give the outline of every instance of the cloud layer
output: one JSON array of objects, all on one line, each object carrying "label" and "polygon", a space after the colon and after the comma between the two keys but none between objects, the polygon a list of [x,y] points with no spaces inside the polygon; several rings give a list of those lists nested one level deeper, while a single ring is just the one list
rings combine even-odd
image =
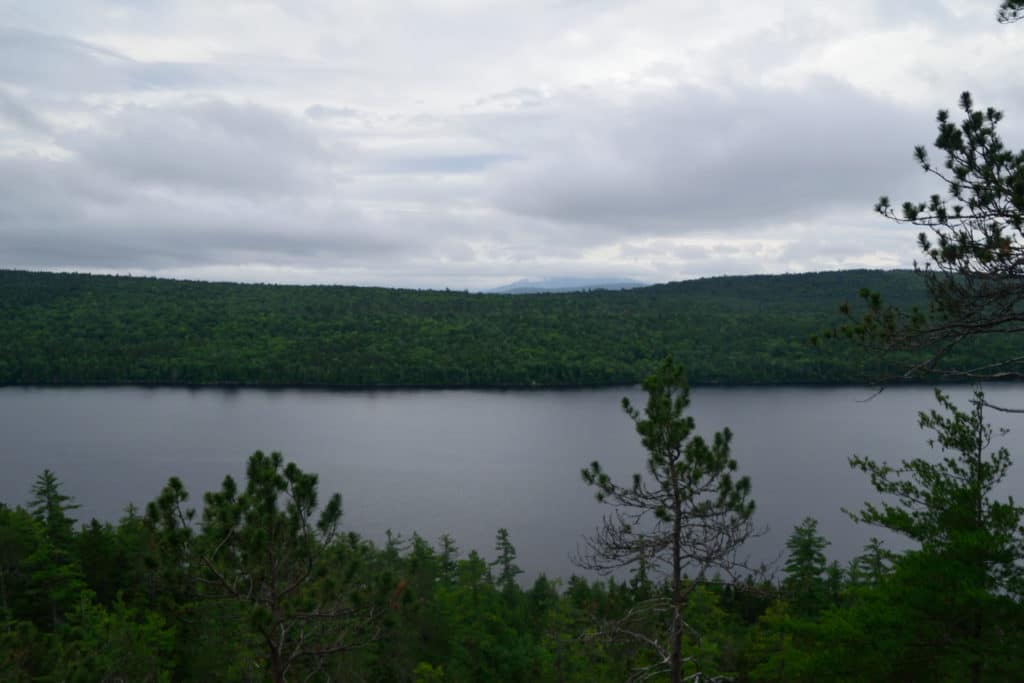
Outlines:
[{"label": "cloud layer", "polygon": [[214,279],[472,288],[541,276],[629,277],[653,282],[715,274],[908,265],[915,257],[912,231],[884,223],[870,211],[878,194],[917,198],[932,190],[910,159],[913,145],[932,140],[934,110],[952,105],[963,88],[1008,113],[1006,135],[1015,148],[1024,146],[1024,73],[1011,67],[1024,49],[1024,30],[995,23],[995,0],[820,3],[781,1],[712,9],[699,2],[446,2],[221,4],[100,1],[88,5],[44,0],[0,10],[0,261],[3,267],[142,273]]}]

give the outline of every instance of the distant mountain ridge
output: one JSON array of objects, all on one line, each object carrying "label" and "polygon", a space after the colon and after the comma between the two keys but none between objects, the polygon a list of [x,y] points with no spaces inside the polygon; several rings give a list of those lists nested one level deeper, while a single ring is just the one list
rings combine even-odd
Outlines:
[{"label": "distant mountain ridge", "polygon": [[504,286],[486,290],[486,293],[507,294],[562,293],[601,290],[615,291],[648,286],[647,284],[636,280],[624,278],[619,279],[593,278],[555,277],[557,278],[543,278],[538,280],[522,279]]}]

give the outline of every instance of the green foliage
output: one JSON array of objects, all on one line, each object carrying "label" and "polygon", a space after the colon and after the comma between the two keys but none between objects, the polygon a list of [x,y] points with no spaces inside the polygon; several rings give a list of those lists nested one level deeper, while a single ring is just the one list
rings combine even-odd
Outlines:
[{"label": "green foliage", "polygon": [[48,619],[55,628],[61,621],[61,615],[76,599],[83,586],[80,567],[71,551],[74,541],[74,519],[68,516],[67,512],[77,508],[72,499],[61,491],[62,484],[52,471],[45,468],[31,488],[32,498],[28,506],[42,533],[42,537],[31,555],[25,559],[24,566],[29,575],[29,582],[25,590],[37,597],[36,603],[47,603],[48,610],[34,614],[33,619],[39,624]]},{"label": "green foliage", "polygon": [[894,554],[884,548],[882,542],[873,536],[864,548],[864,552],[852,560],[848,573],[850,582],[856,585],[865,583],[872,586],[878,586],[890,572]]},{"label": "green foliage", "polygon": [[53,472],[45,468],[31,488],[32,498],[29,504],[29,509],[33,515],[43,526],[48,542],[64,550],[69,545],[73,534],[75,519],[68,516],[68,512],[78,508],[71,497],[61,493],[62,484]]},{"label": "green foliage", "polygon": [[1003,0],[999,9],[998,18],[1001,23],[1012,23],[1024,19],[1024,0]]},{"label": "green foliage", "polygon": [[719,595],[707,586],[697,586],[688,598],[683,618],[686,627],[695,637],[684,639],[681,655],[683,660],[683,674],[690,676],[697,675],[709,680],[724,680],[735,677],[738,669],[736,638],[734,617],[721,608]]},{"label": "green foliage", "polygon": [[226,477],[219,492],[206,493],[200,534],[192,551],[197,563],[200,599],[230,602],[259,635],[267,667],[274,681],[284,680],[288,672],[331,670],[333,656],[358,647],[372,638],[379,607],[370,600],[373,588],[354,582],[361,547],[337,535],[342,512],[340,494],[333,494],[317,515],[317,475],[302,472],[293,462],[284,465],[281,453],[264,454],[258,450],[248,461],[245,491],[239,492],[233,478]]},{"label": "green foliage", "polygon": [[28,619],[32,612],[26,601],[31,589],[30,559],[34,557],[45,542],[42,531],[37,521],[27,511],[20,507],[13,510],[0,504],[0,611],[0,620],[5,622],[17,618]]},{"label": "green foliage", "polygon": [[[698,587],[715,570],[732,573],[741,566],[735,555],[741,545],[755,533],[751,519],[755,503],[749,499],[751,485],[748,477],[733,478],[738,465],[730,454],[731,432],[727,429],[715,434],[712,444],[693,434],[696,425],[692,417],[684,414],[689,405],[689,390],[683,369],[669,357],[642,384],[648,396],[642,415],[626,397],[622,403],[648,453],[646,475],[634,474],[630,486],[615,484],[596,461],[581,472],[585,483],[595,488],[597,501],[613,506],[615,514],[607,516],[595,535],[586,539],[588,553],[576,559],[581,567],[605,572],[634,565],[646,573],[648,563],[669,573],[667,593],[638,608],[639,615],[662,615],[669,626],[666,635],[643,635],[639,637],[658,654],[645,675],[668,674],[675,683],[682,680],[684,667],[705,665],[701,657],[686,651],[689,644],[701,644],[699,623],[686,623],[684,612]],[[638,629],[631,623],[615,625],[611,630],[636,636]],[[693,581],[684,581],[683,572],[693,572]],[[699,668],[694,673],[707,676],[708,671]],[[632,622],[632,613],[624,621]]]},{"label": "green foliage", "polygon": [[[961,411],[938,391],[939,409],[920,414],[920,426],[933,432],[929,442],[939,453],[933,458],[910,458],[895,466],[860,457],[850,459],[854,467],[868,473],[883,501],[867,504],[854,518],[904,536],[916,545],[901,555],[888,550],[874,538],[846,572],[824,564],[824,544],[811,521],[805,521],[790,539],[789,575],[783,585],[786,601],[779,601],[760,617],[742,665],[752,681],[853,681],[1013,681],[1019,679],[1024,614],[1020,582],[1024,557],[1021,521],[1024,511],[1010,499],[998,500],[996,494],[1011,465],[1006,449],[992,449],[993,431],[984,421],[984,396],[976,392],[970,411]],[[829,599],[820,603],[823,586]]]},{"label": "green foliage", "polygon": [[755,664],[752,668],[752,679],[761,682],[798,682],[815,680],[812,675],[813,661],[810,644],[814,642],[814,624],[794,615],[786,602],[779,601],[772,605],[759,620],[748,657]]},{"label": "green foliage", "polygon": [[442,666],[433,666],[425,662],[421,662],[413,669],[413,679],[414,683],[443,683],[447,680]]},{"label": "green foliage", "polygon": [[[908,359],[898,356],[879,363],[852,347],[827,353],[808,343],[810,335],[841,322],[834,303],[861,287],[896,293],[892,303],[908,306],[926,303],[925,283],[911,272],[852,271],[818,274],[711,278],[628,290],[518,296],[367,288],[220,284],[123,277],[0,271],[0,384],[108,384],[390,386],[588,386],[638,383],[669,353],[687,365],[691,382],[699,384],[832,383],[858,381],[899,367]],[[993,339],[978,359],[996,359],[1007,344]],[[953,355],[963,362],[976,356]]]},{"label": "green foliage", "polygon": [[919,425],[936,433],[927,443],[944,454],[937,462],[919,458],[902,461],[898,468],[863,457],[850,458],[851,466],[868,474],[875,490],[895,500],[877,506],[869,502],[855,518],[863,522],[884,527],[919,543],[923,552],[937,554],[973,569],[970,573],[987,590],[1019,595],[1024,586],[1018,561],[1024,554],[1020,531],[1024,508],[1016,505],[1011,497],[1005,501],[993,500],[994,490],[1005,477],[1011,464],[1010,455],[1005,446],[989,454],[994,431],[984,420],[984,395],[979,389],[975,391],[970,412],[961,412],[942,391],[936,390],[936,399],[944,412],[933,410],[920,414]]},{"label": "green foliage", "polygon": [[[452,538],[443,536],[436,548],[415,533],[407,540],[393,533],[380,548],[352,533],[340,533],[340,499],[319,506],[315,476],[285,464],[280,455],[256,453],[250,459],[244,489],[227,478],[220,490],[206,494],[201,515],[188,508],[189,495],[179,479],[173,478],[140,518],[132,505],[115,525],[94,521],[70,532],[67,556],[57,562],[43,522],[24,509],[0,506],[0,581],[6,601],[0,624],[0,681],[169,681],[349,680],[466,682],[484,680],[558,682],[622,681],[652,662],[652,656],[636,645],[607,639],[594,625],[612,622],[665,593],[667,587],[647,579],[626,584],[571,578],[566,586],[541,575],[524,591],[518,582],[520,572],[507,531],[499,531],[494,557],[487,560],[474,550],[461,558]],[[736,600],[713,588],[695,588],[685,618],[701,635],[685,644],[689,666],[717,672],[737,671],[744,645],[743,622],[730,611]],[[664,624],[657,618],[636,624],[646,632],[658,632]],[[73,573],[73,581],[54,582],[64,569]]]},{"label": "green foliage", "polygon": [[995,491],[1008,472],[1011,460],[1005,447],[989,453],[994,431],[984,420],[984,396],[979,389],[974,395],[970,412],[962,412],[938,389],[935,395],[941,409],[920,414],[920,426],[934,432],[928,443],[943,455],[934,461],[921,458],[902,461],[898,468],[863,457],[851,457],[851,465],[869,474],[873,486],[887,499],[879,505],[867,504],[856,517],[859,521],[883,527],[915,541],[919,547],[902,555],[886,584],[894,606],[902,611],[900,636],[905,640],[905,655],[899,659],[917,672],[931,672],[932,680],[944,679],[981,681],[999,652],[1014,646],[1022,616],[1020,602],[1024,581],[1024,539],[1020,536],[1024,509],[1009,498],[1005,501],[993,499]]},{"label": "green foliage", "polygon": [[118,599],[109,610],[83,599],[83,603],[71,615],[67,626],[58,643],[52,676],[52,680],[86,683],[96,681],[137,681],[141,683],[169,683],[171,679],[170,655],[173,642],[173,633],[160,616],[151,612],[141,613],[128,607]]},{"label": "green foliage", "polygon": [[602,536],[590,540],[605,564],[637,569],[626,581],[551,580],[541,575],[524,591],[507,529],[499,530],[491,560],[472,550],[462,558],[453,539],[443,535],[436,547],[415,533],[409,538],[390,533],[381,548],[341,528],[341,497],[319,502],[317,478],[274,454],[255,453],[249,460],[244,489],[227,477],[220,490],[206,494],[201,516],[190,509],[185,487],[173,477],[141,518],[130,505],[117,524],[66,525],[69,501],[52,472],[39,478],[32,512],[0,505],[0,681],[223,681],[300,680],[591,682],[650,679],[820,682],[933,681],[1015,681],[1024,665],[1024,610],[1021,591],[1024,509],[996,496],[1011,464],[1006,448],[993,449],[994,432],[984,421],[984,396],[979,392],[965,413],[938,392],[939,407],[919,418],[939,456],[904,460],[897,467],[856,456],[850,462],[869,475],[882,498],[853,516],[907,537],[916,546],[898,555],[874,538],[847,571],[825,559],[826,542],[812,517],[804,520],[787,540],[786,578],[778,589],[749,575],[739,582],[709,573],[739,569],[728,549],[750,529],[749,482],[736,477],[726,429],[709,444],[695,435],[682,370],[669,360],[644,383],[649,397],[643,412],[624,402],[648,453],[646,473],[619,487],[595,464],[584,475],[604,501],[618,505]]},{"label": "green foliage", "polygon": [[825,576],[827,567],[824,550],[830,543],[817,532],[817,519],[809,517],[796,527],[786,543],[788,554],[785,566],[786,576],[782,586],[788,594],[792,606],[799,614],[814,615],[826,605],[829,591]]},{"label": "green foliage", "polygon": [[31,622],[5,620],[0,631],[0,680],[13,683],[22,683],[37,679],[46,671],[49,654],[47,641]]},{"label": "green foliage", "polygon": [[634,424],[648,455],[645,475],[635,474],[627,487],[614,483],[597,461],[581,472],[585,483],[595,488],[597,500],[615,507],[615,517],[609,518],[601,534],[589,540],[594,554],[580,558],[586,564],[588,556],[595,562],[593,568],[640,565],[641,560],[680,572],[689,571],[702,580],[710,570],[730,565],[738,545],[752,533],[751,519],[755,503],[749,499],[751,485],[748,477],[733,478],[738,465],[730,454],[731,431],[727,428],[715,434],[710,445],[702,436],[692,434],[696,426],[692,416],[684,415],[690,401],[684,369],[669,357],[642,385],[648,396],[643,415],[624,397],[623,408]]},{"label": "green foliage", "polygon": [[505,593],[509,593],[517,589],[516,576],[523,571],[515,564],[516,550],[509,538],[508,529],[500,528],[497,533],[495,549],[498,557],[489,566],[497,567],[499,571],[496,580],[496,585]]},{"label": "green foliage", "polygon": [[[906,202],[897,210],[887,197],[880,198],[875,210],[888,219],[921,227],[917,242],[925,261],[918,271],[927,288],[928,305],[907,307],[895,301],[884,301],[876,288],[862,287],[863,308],[841,308],[849,320],[838,332],[880,352],[909,351],[913,354],[900,373],[905,376],[936,375],[954,378],[1024,378],[1024,362],[1012,340],[1024,321],[1024,301],[1019,284],[1024,272],[1024,150],[1007,149],[997,130],[1004,114],[992,108],[982,111],[975,108],[970,93],[964,92],[959,100],[964,116],[959,124],[952,122],[948,111],[940,110],[937,117],[938,133],[933,145],[946,157],[940,165],[933,162],[924,146],[915,147],[914,155],[923,171],[937,178],[946,195],[934,194],[926,201]],[[1022,6],[1017,0],[1007,0],[999,13],[1006,21],[1020,19]]]}]

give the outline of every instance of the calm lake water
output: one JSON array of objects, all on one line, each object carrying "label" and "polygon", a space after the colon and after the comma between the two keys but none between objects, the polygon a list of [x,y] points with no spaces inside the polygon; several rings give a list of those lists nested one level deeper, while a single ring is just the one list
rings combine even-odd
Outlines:
[{"label": "calm lake water", "polygon": [[[332,491],[342,492],[346,527],[380,542],[388,528],[407,535],[415,530],[430,540],[450,532],[464,552],[474,547],[490,558],[497,528],[508,527],[528,581],[540,571],[565,576],[574,571],[569,557],[581,536],[593,530],[604,511],[581,480],[579,470],[596,458],[617,478],[643,470],[644,451],[619,401],[625,394],[642,406],[640,389],[553,391],[438,390],[342,392],[309,390],[93,388],[0,388],[0,502],[25,503],[34,477],[46,466],[55,471],[81,506],[78,517],[116,520],[129,501],[143,507],[173,474],[182,477],[196,504],[229,473],[241,480],[247,456],[255,450],[278,450],[305,470],[320,474],[322,501]],[[776,557],[794,525],[807,515],[819,518],[821,532],[832,541],[830,557],[846,562],[877,530],[852,524],[840,508],[856,508],[873,495],[865,476],[849,469],[846,458],[854,453],[895,460],[929,453],[925,434],[916,425],[917,412],[935,405],[930,388],[891,388],[868,402],[869,388],[697,388],[691,393],[698,432],[707,436],[727,425],[734,431],[733,451],[742,472],[751,475],[758,521],[771,529],[749,546],[752,555],[762,560]],[[991,402],[1024,406],[1024,386],[996,385],[987,390]],[[1016,431],[1001,441],[1013,451],[1024,428],[1024,416],[991,413],[992,421]],[[1016,452],[1018,463],[1004,489],[1024,499],[1024,459]],[[970,389],[957,386],[950,393],[965,400]]]}]

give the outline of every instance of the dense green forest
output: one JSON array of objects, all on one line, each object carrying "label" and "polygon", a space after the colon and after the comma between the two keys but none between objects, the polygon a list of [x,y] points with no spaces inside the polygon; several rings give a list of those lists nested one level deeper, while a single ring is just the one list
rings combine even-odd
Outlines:
[{"label": "dense green forest", "polygon": [[[454,538],[389,537],[379,546],[343,526],[341,497],[320,497],[317,479],[275,453],[251,455],[243,484],[227,476],[219,490],[206,493],[198,507],[176,477],[142,510],[128,505],[117,523],[75,522],[76,504],[55,474],[45,470],[27,486],[28,507],[0,506],[0,681],[372,681],[413,683],[478,681],[585,682],[641,680],[769,682],[1017,681],[1024,664],[1024,544],[1020,535],[1024,509],[994,495],[1010,466],[1010,454],[993,444],[980,393],[965,412],[937,393],[938,407],[921,414],[921,423],[945,457],[892,464],[854,457],[850,464],[869,476],[880,497],[851,516],[910,540],[909,550],[895,554],[875,539],[847,566],[827,561],[827,541],[810,516],[792,530],[774,573],[739,568],[732,553],[753,530],[757,482],[732,476],[744,466],[728,457],[728,430],[707,441],[693,435],[687,396],[670,361],[661,376],[644,382],[649,398],[643,412],[626,407],[649,454],[647,472],[620,488],[594,462],[582,478],[618,509],[647,509],[647,521],[598,538],[590,547],[625,571],[608,579],[523,577],[509,532],[499,528],[491,558],[458,549]],[[674,573],[656,562],[674,556]]]},{"label": "dense green forest", "polygon": [[[826,351],[811,346],[809,337],[838,323],[841,302],[856,302],[861,287],[885,293],[889,302],[908,306],[925,301],[924,283],[911,271],[851,271],[796,275],[720,277],[619,291],[516,295],[346,287],[221,284],[130,277],[0,271],[0,384],[63,384],[102,383],[369,386],[591,386],[636,383],[668,353],[684,362],[693,384],[844,383],[872,380],[906,359],[890,355],[886,366],[851,347],[833,344]],[[989,339],[985,349],[967,347],[957,352],[997,356],[1001,342]]]}]

